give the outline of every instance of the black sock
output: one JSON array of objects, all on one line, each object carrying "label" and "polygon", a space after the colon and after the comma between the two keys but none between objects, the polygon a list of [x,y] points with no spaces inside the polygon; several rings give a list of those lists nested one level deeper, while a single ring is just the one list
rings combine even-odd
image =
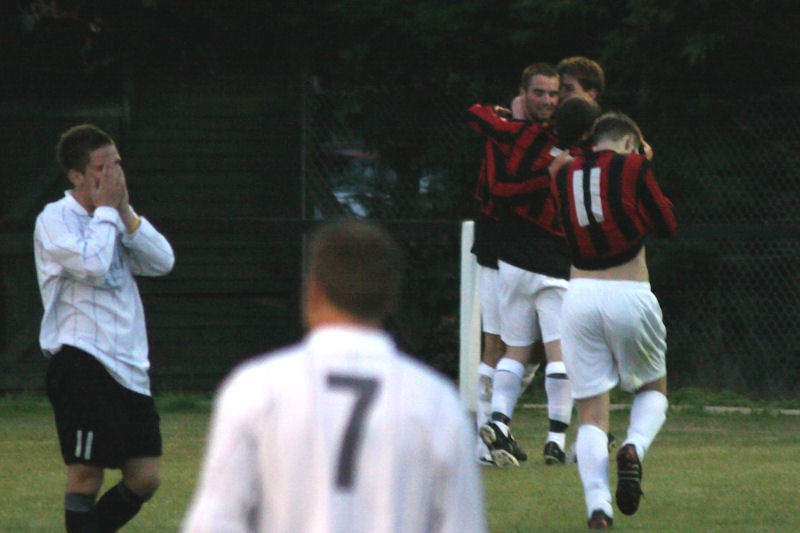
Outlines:
[{"label": "black sock", "polygon": [[568,428],[568,424],[566,423],[551,419],[549,421],[549,431],[557,433],[565,433],[567,428]]},{"label": "black sock", "polygon": [[133,518],[140,510],[144,502],[144,500],[131,491],[121,480],[119,483],[110,489],[101,497],[96,506],[97,520],[97,531],[100,533],[111,533],[116,531]]},{"label": "black sock", "polygon": [[75,493],[66,493],[64,499],[66,533],[97,533],[97,522],[95,502],[95,496]]}]

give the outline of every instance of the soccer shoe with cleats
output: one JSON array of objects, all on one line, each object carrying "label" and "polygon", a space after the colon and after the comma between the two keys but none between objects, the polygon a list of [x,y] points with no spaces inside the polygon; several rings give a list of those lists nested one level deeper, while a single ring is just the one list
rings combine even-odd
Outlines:
[{"label": "soccer shoe with cleats", "polygon": [[607,530],[612,528],[613,524],[613,518],[610,517],[603,511],[599,509],[594,511],[588,521],[588,528],[591,530]]},{"label": "soccer shoe with cleats", "polygon": [[480,437],[487,446],[490,451],[492,458],[497,466],[518,466],[523,462],[527,460],[527,455],[518,445],[507,425],[498,421],[492,421],[483,425],[480,429]]},{"label": "soccer shoe with cleats", "polygon": [[481,466],[487,467],[491,467],[496,466],[496,464],[491,454],[489,454],[485,456],[481,456],[477,458],[477,463]]},{"label": "soccer shoe with cleats", "polygon": [[619,449],[617,456],[617,463],[618,477],[616,493],[616,500],[617,506],[623,514],[632,515],[637,511],[642,493],[641,487],[642,473],[642,466],[634,445],[632,444],[626,444]]},{"label": "soccer shoe with cleats", "polygon": [[480,437],[478,437],[475,450],[477,463],[482,466],[495,466],[495,464],[491,454],[488,448],[485,444]]},{"label": "soccer shoe with cleats", "polygon": [[545,444],[543,455],[545,464],[550,465],[558,465],[566,463],[566,454],[555,441],[550,441]]}]

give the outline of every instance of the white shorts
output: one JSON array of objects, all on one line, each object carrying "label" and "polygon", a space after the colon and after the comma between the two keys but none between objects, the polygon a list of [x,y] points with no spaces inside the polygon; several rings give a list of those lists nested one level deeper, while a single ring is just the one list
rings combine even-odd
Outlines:
[{"label": "white shorts", "polygon": [[482,327],[482,332],[498,335],[500,334],[500,284],[498,270],[491,268],[479,265],[479,296],[481,309]]},{"label": "white shorts", "polygon": [[571,280],[562,305],[562,333],[561,344],[564,360],[572,387],[572,396],[576,399],[588,398],[610,390],[619,385],[623,390],[631,392],[666,375],[666,333],[660,306],[648,282],[605,280],[577,278]]},{"label": "white shorts", "polygon": [[501,339],[509,346],[521,347],[531,345],[540,339],[545,343],[560,340],[560,314],[563,296],[569,284],[567,280],[535,273],[499,261],[501,325],[500,330]]}]

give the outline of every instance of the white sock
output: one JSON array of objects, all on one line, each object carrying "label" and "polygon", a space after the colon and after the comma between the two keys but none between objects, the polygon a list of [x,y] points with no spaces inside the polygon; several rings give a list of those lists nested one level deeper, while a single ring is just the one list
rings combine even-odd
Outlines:
[{"label": "white sock", "polygon": [[588,518],[594,510],[602,509],[609,517],[613,517],[613,512],[608,472],[609,462],[607,434],[597,426],[585,424],[578,428],[576,443],[576,451],[579,473],[583,486]]},{"label": "white sock", "polygon": [[492,391],[492,383],[495,370],[496,369],[481,361],[477,369],[476,390],[476,424],[478,429],[489,420],[491,413]]},{"label": "white sock", "polygon": [[566,450],[566,432],[559,432],[549,431],[545,442],[555,442],[559,446],[562,451]]},{"label": "white sock", "polygon": [[[563,362],[551,362],[546,365],[545,374],[545,389],[547,394],[548,406],[548,418],[567,425],[570,425],[574,401],[571,395],[571,385],[567,377],[566,368]],[[547,441],[554,441],[560,446],[562,450],[565,448],[565,442],[566,438],[565,433],[549,431]]]},{"label": "white sock", "polygon": [[493,379],[492,412],[498,412],[512,419],[515,406],[521,391],[521,381],[524,374],[524,365],[518,361],[504,357],[498,362]]},{"label": "white sock", "polygon": [[666,420],[666,414],[668,406],[668,401],[665,395],[657,391],[644,391],[635,395],[633,400],[628,431],[626,438],[622,445],[630,443],[634,444],[640,461],[644,459],[645,454]]}]

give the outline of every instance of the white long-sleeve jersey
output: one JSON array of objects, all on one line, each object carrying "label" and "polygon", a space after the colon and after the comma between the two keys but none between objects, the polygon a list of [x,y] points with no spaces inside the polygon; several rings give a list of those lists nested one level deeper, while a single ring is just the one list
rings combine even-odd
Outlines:
[{"label": "white long-sleeve jersey", "polygon": [[474,432],[452,384],[422,364],[399,352],[389,337],[382,331],[352,327],[330,326],[312,331],[301,344],[244,363],[225,381],[216,398],[206,454],[197,490],[182,527],[183,533],[485,533],[485,511],[480,474],[473,457]]},{"label": "white long-sleeve jersey", "polygon": [[144,217],[134,233],[128,234],[116,209],[98,206],[91,215],[67,192],[63,198],[47,205],[37,218],[34,233],[34,250],[37,275],[44,311],[40,333],[40,346],[47,357],[55,353],[65,344],[74,346],[96,357],[120,384],[138,393],[150,395],[148,345],[143,306],[134,275],[159,276],[168,273],[174,265],[174,253],[168,242]]}]

